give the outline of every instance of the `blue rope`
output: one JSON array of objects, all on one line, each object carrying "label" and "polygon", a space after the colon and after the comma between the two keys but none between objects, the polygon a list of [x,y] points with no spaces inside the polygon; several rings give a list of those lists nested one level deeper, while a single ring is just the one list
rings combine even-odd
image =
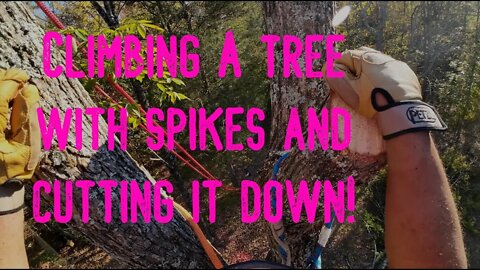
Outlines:
[{"label": "blue rope", "polygon": [[273,179],[271,180],[277,180],[277,175],[282,164],[285,159],[289,156],[290,152],[287,152],[280,156],[280,157],[274,165],[273,172]]},{"label": "blue rope", "polygon": [[[274,165],[273,172],[272,180],[277,180],[277,176],[280,168],[284,160],[289,156],[290,152],[286,152],[288,153],[285,153],[276,161]],[[276,204],[276,196],[274,196],[276,193],[276,189],[274,186],[271,191],[271,207],[274,208],[275,208]]]},{"label": "blue rope", "polygon": [[[329,237],[332,231],[334,223],[334,214],[332,214],[331,221],[323,225],[319,235],[318,240],[315,246],[311,255],[307,260],[307,266],[312,269],[321,269],[322,263],[322,255]],[[272,180],[278,180],[278,173],[285,159],[289,156],[290,152],[285,152],[287,153],[282,154],[278,160],[274,163]],[[287,251],[279,245],[277,245],[278,252],[282,257],[282,261],[287,261]],[[276,203],[276,195],[275,197],[276,190],[274,186],[271,191],[271,207],[275,209]],[[278,236],[278,237],[282,242],[286,243],[286,237],[284,233]]]},{"label": "blue rope", "polygon": [[318,240],[311,255],[307,260],[307,264],[308,268],[313,269],[322,269],[322,254],[325,249],[325,246],[332,231],[333,226],[334,222],[332,217],[330,222],[324,224],[319,235]]},{"label": "blue rope", "polygon": [[[286,152],[275,162],[272,175],[272,180],[273,180],[277,181],[278,177],[278,173],[284,160],[289,156],[289,152]],[[280,255],[282,258],[282,262],[288,264],[289,260],[289,251],[288,251],[283,247],[281,245],[277,245],[277,250]],[[276,189],[274,186],[271,190],[271,208],[275,208],[277,203],[275,193],[276,195]],[[285,233],[281,233],[283,234],[278,235],[278,239],[288,247],[288,243],[286,241],[286,237]],[[277,237],[276,233],[273,237]],[[270,226],[274,226],[271,223]]]}]

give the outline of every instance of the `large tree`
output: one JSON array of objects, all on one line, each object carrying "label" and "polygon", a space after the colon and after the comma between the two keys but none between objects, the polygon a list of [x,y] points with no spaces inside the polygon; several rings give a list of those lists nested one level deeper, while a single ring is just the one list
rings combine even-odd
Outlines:
[{"label": "large tree", "polygon": [[[275,74],[270,86],[271,106],[270,156],[265,165],[260,178],[263,182],[271,176],[272,164],[278,157],[277,153],[282,151],[291,108],[298,108],[299,114],[303,122],[303,127],[307,128],[307,108],[314,108],[319,112],[328,93],[327,87],[322,79],[314,79],[298,78],[293,74],[288,78],[283,77],[283,45],[280,41],[275,48]],[[311,152],[307,151],[294,151],[285,161],[279,175],[281,181],[288,179],[297,183],[303,179],[310,181],[328,179],[332,181],[343,179],[352,174],[358,182],[370,179],[376,172],[381,162],[377,162],[375,158],[353,154],[347,151],[340,152],[317,150]],[[305,41],[305,35],[314,34],[328,35],[334,32],[331,22],[335,9],[334,1],[318,1],[310,2],[294,1],[288,2],[263,2],[266,34],[285,35],[294,35]],[[366,234],[362,231],[360,218],[356,215],[357,225],[346,224],[334,233],[334,239],[329,243],[327,251],[327,266],[345,267],[346,256],[356,247],[363,250],[355,250],[356,257],[350,259],[351,266],[368,267],[372,259],[372,242],[364,243]],[[304,267],[308,257],[313,249],[317,240],[318,234],[323,223],[323,212],[319,211],[315,224],[309,224],[303,216],[301,223],[294,223],[288,218],[290,214],[284,212],[287,239],[290,244],[292,252],[292,259],[294,267]],[[323,63],[323,59],[316,63],[315,67],[319,71]],[[317,50],[321,51],[325,55],[323,47],[317,46]],[[303,66],[304,61],[303,54],[299,61]],[[288,201],[284,201],[284,205],[288,205]]]},{"label": "large tree", "polygon": [[[121,223],[118,214],[113,214],[113,220],[109,225],[103,221],[103,205],[104,197],[103,190],[95,186],[90,193],[90,221],[86,224],[81,223],[81,193],[75,189],[74,198],[74,220],[69,224],[127,267],[193,268],[210,266],[209,262],[190,227],[176,211],[172,222],[163,225],[155,222],[147,223]],[[33,84],[37,86],[41,95],[41,106],[47,114],[54,106],[64,113],[67,108],[79,108],[96,107],[89,95],[77,79],[68,79],[63,75],[57,78],[49,78],[44,75],[42,68],[42,48],[44,32],[36,23],[32,10],[21,2],[1,2],[0,7],[0,68],[18,67],[27,71]],[[79,151],[74,148],[75,136],[73,125],[70,132],[68,145],[65,151],[58,150],[57,141],[53,143],[51,150],[43,152],[43,158],[36,172],[36,178],[51,180],[57,179],[64,180],[91,179],[96,181],[104,179],[129,180],[135,179],[141,183],[153,180],[149,173],[128,154],[117,147],[114,151],[109,151],[105,145],[107,130],[105,121],[100,118],[99,133],[100,150],[94,151],[88,146]],[[84,141],[88,144],[91,140],[91,119],[85,116],[82,121]],[[52,63],[57,64],[64,63],[64,53],[58,50],[52,50]],[[113,213],[119,213],[119,191],[115,188],[112,197]]]}]

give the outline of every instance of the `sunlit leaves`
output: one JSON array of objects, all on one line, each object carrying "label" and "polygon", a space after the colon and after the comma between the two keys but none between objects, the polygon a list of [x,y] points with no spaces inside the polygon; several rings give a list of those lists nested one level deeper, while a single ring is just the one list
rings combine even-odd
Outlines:
[{"label": "sunlit leaves", "polygon": [[[88,67],[85,56],[82,52],[86,49],[88,35],[98,36],[102,35],[111,42],[115,36],[123,37],[127,35],[134,35],[144,43],[147,35],[161,35],[165,30],[148,20],[143,20],[125,19],[118,28],[112,29],[105,27],[96,32],[90,33],[84,29],[80,29],[72,27],[68,27],[60,32],[63,34],[75,36],[77,42],[74,42],[74,48],[75,55],[74,57],[75,65],[85,72]],[[142,84],[142,88],[146,91],[152,91],[155,95],[158,102],[161,105],[165,103],[174,103],[181,100],[189,99],[186,95],[176,92],[176,88],[185,86],[185,84],[180,78],[171,78],[171,74],[167,70],[166,62],[162,62],[163,73],[163,77],[158,79],[157,74],[149,77],[145,69],[134,79]],[[116,81],[122,78],[116,78],[115,73],[115,64],[114,60],[106,60],[104,63],[105,77],[111,77]],[[104,80],[88,80],[84,84],[90,91],[97,82],[104,83]],[[143,57],[146,55],[146,46],[142,46],[142,51],[140,52]],[[130,120],[132,125],[137,125],[140,123],[135,120]],[[125,65],[125,59],[122,59],[122,70]]]}]

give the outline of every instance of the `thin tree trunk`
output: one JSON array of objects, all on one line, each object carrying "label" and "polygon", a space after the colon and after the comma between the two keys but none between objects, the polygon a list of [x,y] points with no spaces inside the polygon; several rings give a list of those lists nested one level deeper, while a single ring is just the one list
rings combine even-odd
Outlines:
[{"label": "thin tree trunk", "polygon": [[385,48],[384,39],[384,32],[386,25],[387,18],[388,14],[387,15],[388,9],[388,2],[384,1],[377,1],[378,14],[379,18],[379,23],[378,28],[376,31],[376,49],[383,52]]},{"label": "thin tree trunk", "polygon": [[[119,219],[119,190],[115,188],[112,197],[112,223],[106,224],[103,220],[104,196],[102,188],[94,187],[90,193],[90,222],[84,224],[80,221],[81,205],[81,193],[75,189],[74,197],[74,218],[68,225],[79,231],[94,243],[127,267],[171,267],[175,268],[210,267],[209,262],[191,229],[178,213],[175,213],[174,218],[171,222],[163,225],[153,221],[149,224],[137,223],[122,224]],[[64,75],[54,79],[46,77],[42,70],[42,43],[44,32],[35,22],[34,13],[21,2],[1,2],[0,7],[0,68],[18,67],[24,69],[32,78],[32,83],[37,86],[41,94],[41,106],[47,114],[54,106],[63,112],[68,108],[77,108],[96,107],[86,91],[77,79],[66,79]],[[80,152],[74,148],[74,129],[72,125],[69,137],[69,143],[65,151],[57,151],[57,142],[53,143],[51,151],[44,151],[42,160],[35,174],[40,179],[51,180],[58,179],[62,180],[91,179],[96,181],[104,179],[127,180],[136,179],[140,185],[144,181],[153,180],[149,173],[125,152],[118,149],[109,152],[105,146],[107,130],[105,121],[100,118],[99,133],[99,144],[101,148],[94,152],[88,145],[91,141],[91,118],[83,117],[84,147]],[[64,63],[63,53],[53,49],[52,56],[53,64]]]}]

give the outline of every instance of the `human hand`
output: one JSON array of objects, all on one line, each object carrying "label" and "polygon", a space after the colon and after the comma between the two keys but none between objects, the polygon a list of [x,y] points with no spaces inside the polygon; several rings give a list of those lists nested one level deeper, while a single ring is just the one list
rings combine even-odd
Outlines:
[{"label": "human hand", "polygon": [[23,184],[33,176],[34,170],[40,158],[40,135],[38,123],[36,117],[36,108],[38,107],[39,95],[36,87],[27,83],[29,76],[23,71],[18,69],[0,70],[0,216],[17,212],[23,208],[24,196],[24,191]]},{"label": "human hand", "polygon": [[[36,108],[38,107],[39,95],[37,88],[27,82],[29,77],[24,71],[17,69],[11,69],[7,70],[0,70],[0,161],[0,185],[4,184],[11,181],[22,182],[29,179],[33,176],[34,170],[40,158],[40,135],[38,123],[36,116]],[[10,103],[11,105],[11,114],[9,111]],[[6,129],[10,126],[10,130]]]},{"label": "human hand", "polygon": [[422,101],[421,88],[416,75],[406,64],[380,52],[366,47],[344,52],[341,58],[335,61],[335,69],[345,71],[345,78],[325,78],[332,91],[359,114],[369,119],[375,118],[377,122],[384,139],[388,139],[409,132],[425,130],[445,130],[446,126],[434,108]]}]

